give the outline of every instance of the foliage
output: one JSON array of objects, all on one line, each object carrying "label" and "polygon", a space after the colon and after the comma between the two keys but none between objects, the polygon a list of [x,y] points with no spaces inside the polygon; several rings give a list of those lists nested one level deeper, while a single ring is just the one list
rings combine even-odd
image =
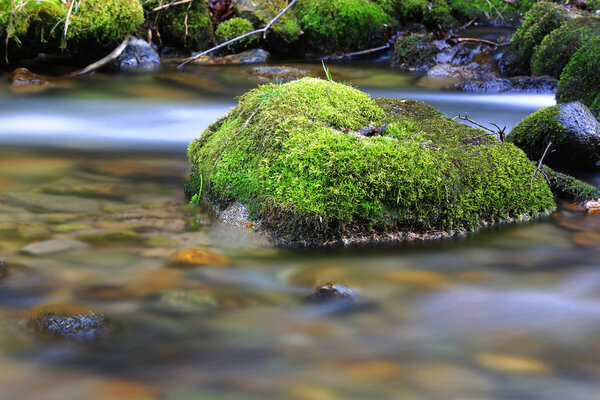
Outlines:
[{"label": "foliage", "polygon": [[[546,182],[535,182],[533,190],[529,190],[529,182],[534,166],[517,147],[489,138],[471,140],[479,131],[448,119],[430,107],[416,101],[393,99],[375,99],[347,85],[311,78],[305,78],[282,85],[270,84],[261,86],[241,96],[239,104],[226,116],[209,127],[187,150],[192,167],[187,189],[191,195],[199,190],[194,185],[202,174],[206,197],[222,207],[235,200],[249,205],[251,211],[273,229],[293,240],[317,240],[357,229],[383,231],[387,229],[407,231],[461,228],[472,229],[485,222],[553,209],[555,205]],[[386,127],[380,136],[362,137],[357,131],[370,126]]]},{"label": "foliage", "polygon": [[298,0],[295,10],[299,18],[303,30],[313,44],[326,50],[343,51],[360,49],[385,42],[385,35],[386,25],[393,21],[378,5],[365,0]]},{"label": "foliage", "polygon": [[427,27],[431,29],[439,29],[440,27],[446,30],[458,26],[457,22],[451,14],[451,8],[445,0],[436,0],[432,1],[426,0],[404,0],[396,3],[396,9],[399,16],[399,20],[404,23],[411,23],[418,22],[422,23]]},{"label": "foliage", "polygon": [[548,75],[558,79],[563,69],[569,61],[572,56],[582,45],[585,41],[594,36],[600,35],[600,18],[577,18],[568,21],[559,28],[549,33],[543,40],[540,45],[536,47],[531,62],[531,70],[534,75]]},{"label": "foliage", "polygon": [[[249,32],[253,31],[254,29],[252,25],[248,20],[238,17],[234,17],[221,23],[217,28],[215,32],[215,36],[218,43],[223,43]],[[251,35],[227,46],[227,49],[232,52],[239,52],[248,49],[257,43],[258,39],[258,35]]]},{"label": "foliage", "polygon": [[600,36],[597,36],[585,42],[571,58],[569,62],[563,70],[560,79],[556,97],[559,102],[579,101],[589,107],[591,112],[597,117],[600,115],[600,75],[599,71],[600,59]]}]

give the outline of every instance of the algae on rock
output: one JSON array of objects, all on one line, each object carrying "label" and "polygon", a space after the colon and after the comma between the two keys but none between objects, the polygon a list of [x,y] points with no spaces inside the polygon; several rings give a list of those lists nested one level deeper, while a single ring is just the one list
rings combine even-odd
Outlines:
[{"label": "algae on rock", "polygon": [[191,143],[188,152],[192,170],[186,189],[190,195],[201,191],[204,200],[222,209],[235,202],[247,205],[253,217],[282,242],[317,244],[346,237],[460,229],[471,230],[484,224],[553,210],[556,206],[546,181],[536,180],[530,190],[530,180],[535,167],[518,147],[487,137],[473,139],[480,131],[451,120],[431,107],[417,101],[394,99],[376,99],[347,85],[310,78],[304,78],[290,83],[264,85],[241,96],[239,104]]}]

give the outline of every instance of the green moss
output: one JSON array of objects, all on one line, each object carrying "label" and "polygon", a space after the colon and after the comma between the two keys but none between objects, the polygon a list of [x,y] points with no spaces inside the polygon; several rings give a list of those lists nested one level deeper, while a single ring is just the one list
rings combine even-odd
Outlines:
[{"label": "green moss", "polygon": [[139,0],[87,0],[80,3],[79,7],[73,11],[70,17],[69,25],[67,35],[67,40],[77,42],[91,40],[100,43],[116,39],[121,39],[138,28],[144,21],[144,16],[142,6]]},{"label": "green moss", "polygon": [[59,0],[39,1],[30,1],[18,0],[13,5],[10,1],[5,1],[0,4],[0,27],[2,36],[14,41],[18,44],[29,44],[29,42],[40,43],[44,43],[59,38],[59,34],[55,28],[66,15],[66,9]]},{"label": "green moss", "polygon": [[568,201],[577,201],[589,198],[596,198],[600,197],[600,190],[596,187],[581,181],[571,176],[557,172],[544,165],[542,169],[549,181],[551,190],[556,197]]},{"label": "green moss", "polygon": [[538,3],[525,15],[523,24],[516,32],[511,41],[510,52],[514,57],[512,60],[512,65],[505,65],[504,71],[512,75],[519,75],[517,74],[530,75],[530,70],[531,60],[536,46],[540,44],[546,35],[558,28],[566,21],[566,11],[556,4],[545,2]]},{"label": "green moss", "polygon": [[[263,220],[267,226],[292,240],[319,240],[349,232],[415,231],[458,228],[474,229],[483,222],[550,210],[556,207],[546,182],[536,182],[530,191],[529,182],[534,166],[518,148],[508,143],[500,143],[488,137],[471,141],[481,132],[448,119],[431,107],[415,101],[392,99],[372,99],[366,94],[346,85],[310,78],[305,78],[282,85],[268,84],[242,95],[239,104],[226,116],[209,127],[200,138],[194,140],[188,150],[192,170],[187,189],[193,193],[200,189],[193,184],[202,181],[204,198],[221,206],[237,201],[248,205],[252,213]],[[364,137],[357,132],[368,126],[386,127],[380,136]]]},{"label": "green moss", "polygon": [[396,42],[392,58],[392,66],[401,70],[416,71],[425,71],[435,64],[435,57],[437,53],[437,49],[431,44],[433,40],[433,35],[429,34],[411,34],[401,38]]},{"label": "green moss", "polygon": [[592,37],[600,34],[600,18],[577,18],[567,21],[564,25],[548,34],[543,40],[540,45],[536,47],[531,62],[531,71],[535,76],[548,75],[558,79],[563,69],[569,61],[572,56],[582,45],[587,40]]},{"label": "green moss", "polygon": [[[239,17],[235,17],[221,23],[217,28],[215,32],[215,36],[218,43],[223,43],[254,30],[252,24],[247,20]],[[232,52],[239,52],[247,49],[257,43],[258,39],[258,35],[252,35],[227,46],[227,49]]]},{"label": "green moss", "polygon": [[587,10],[592,11],[590,12],[595,12],[599,10],[600,10],[600,0],[589,0],[586,5]]},{"label": "green moss", "polygon": [[572,57],[560,76],[559,84],[556,97],[559,102],[579,101],[589,107],[591,112],[597,117],[600,115],[600,75],[599,71],[600,59],[600,37],[596,36],[583,44],[580,48]]},{"label": "green moss", "polygon": [[404,23],[421,23],[431,29],[437,29],[441,28],[447,30],[457,26],[458,24],[451,13],[451,8],[445,0],[436,0],[432,1],[426,0],[405,0],[396,3],[396,11],[399,16],[400,21]]},{"label": "green moss", "polygon": [[[267,34],[267,44],[273,39],[276,43],[277,47],[281,47],[288,46],[297,41],[301,33],[301,29],[298,19],[295,14],[293,8],[284,14],[269,30]],[[273,19],[279,12],[285,8],[287,4],[285,0],[261,0],[259,10],[253,14],[258,22],[258,26],[263,27]]]},{"label": "green moss", "polygon": [[513,143],[524,151],[531,160],[539,160],[543,153],[550,140],[556,145],[560,145],[565,139],[567,132],[565,127],[558,122],[556,118],[560,111],[560,106],[556,105],[539,110],[523,119],[518,125],[513,128],[507,140]]},{"label": "green moss", "polygon": [[447,0],[452,10],[452,12],[459,20],[470,20],[474,18],[478,21],[494,25],[501,25],[505,26],[514,24],[522,12],[527,12],[535,2],[535,0],[521,0],[512,4],[502,0]]},{"label": "green moss", "polygon": [[[210,17],[208,7],[205,1],[192,1],[194,2],[175,5],[151,14],[151,23],[159,29],[165,43],[185,47],[193,51],[197,51],[206,49],[210,47],[214,38],[213,26]],[[167,5],[172,2],[169,0],[151,0],[144,3],[144,7],[149,11],[156,7]]]},{"label": "green moss", "polygon": [[303,30],[312,44],[326,51],[337,51],[356,50],[384,43],[386,39],[385,34],[386,24],[391,23],[391,19],[378,5],[365,0],[298,0],[295,10],[299,18]]}]

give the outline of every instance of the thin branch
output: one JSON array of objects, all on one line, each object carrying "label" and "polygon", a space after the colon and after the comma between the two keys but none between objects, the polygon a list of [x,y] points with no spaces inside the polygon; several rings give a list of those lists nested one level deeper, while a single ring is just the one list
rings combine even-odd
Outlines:
[{"label": "thin branch", "polygon": [[65,41],[66,39],[68,30],[70,19],[72,12],[74,6],[77,0],[72,0],[70,5],[69,6],[65,21],[64,34],[63,33]]},{"label": "thin branch", "polygon": [[530,182],[530,190],[532,189],[533,185],[533,181],[535,177],[537,172],[539,171],[549,184],[550,184],[549,180],[545,173],[542,170],[542,165],[543,161],[549,150],[552,144],[552,140],[551,142],[550,140],[542,156],[539,161],[537,166],[532,175]]},{"label": "thin branch", "polygon": [[252,31],[225,42],[214,47],[199,53],[195,55],[184,60],[184,62],[177,66],[178,69],[195,60],[214,51],[222,48],[228,45],[236,42],[249,36],[259,33],[263,33],[263,39],[266,38],[267,30],[283,15],[295,4],[297,0],[292,0],[288,5],[263,28]]},{"label": "thin branch", "polygon": [[459,28],[458,31],[462,31],[464,30],[474,23],[477,19],[477,17],[474,18]]},{"label": "thin branch", "polygon": [[69,78],[89,73],[94,71],[102,67],[120,56],[127,46],[131,35],[127,35],[123,42],[109,54],[103,58],[91,64],[84,68],[68,74],[63,77]]},{"label": "thin branch", "polygon": [[501,47],[510,45],[510,42],[498,43],[489,40],[478,38],[457,38],[456,40],[459,42],[473,42],[485,44],[496,47]]},{"label": "thin branch", "polygon": [[179,5],[193,2],[195,0],[182,0],[178,1],[173,1],[167,4],[157,7],[156,7],[149,12],[155,12],[175,6]]},{"label": "thin branch", "polygon": [[504,142],[506,125],[502,129],[496,124],[491,122],[487,122],[497,128],[497,130],[493,130],[469,118],[467,113],[465,112],[464,118],[461,114],[451,119],[455,120],[458,119],[466,121],[480,128],[489,132],[484,134],[473,137],[467,138],[462,139],[465,140],[474,140],[485,136],[492,135],[496,137],[500,142]]}]

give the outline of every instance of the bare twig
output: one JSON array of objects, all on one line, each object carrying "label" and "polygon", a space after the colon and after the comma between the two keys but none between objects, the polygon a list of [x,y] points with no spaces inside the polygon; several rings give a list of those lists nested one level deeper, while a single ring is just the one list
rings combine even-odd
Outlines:
[{"label": "bare twig", "polygon": [[474,18],[459,28],[458,31],[462,31],[464,30],[474,23],[477,19],[477,17]]},{"label": "bare twig", "polygon": [[214,51],[222,48],[238,41],[245,38],[258,33],[263,33],[263,39],[266,38],[267,30],[283,15],[295,4],[297,0],[291,0],[288,5],[263,28],[252,31],[220,44],[214,47],[199,53],[195,55],[184,60],[184,62],[177,66],[178,69],[195,60]]},{"label": "bare twig", "polygon": [[549,142],[542,156],[538,162],[538,164],[532,175],[530,182],[530,190],[531,190],[533,186],[533,182],[537,172],[539,171],[541,175],[545,178],[549,185],[551,183],[550,182],[547,176],[543,170],[542,171],[542,167],[543,161],[549,150],[552,145],[552,141],[549,141]]},{"label": "bare twig", "polygon": [[157,7],[156,7],[149,12],[155,12],[172,7],[173,6],[190,3],[194,1],[195,0],[181,0],[179,1],[173,1],[167,4]]},{"label": "bare twig", "polygon": [[103,58],[91,64],[84,68],[68,74],[63,77],[69,78],[89,73],[94,71],[102,67],[120,56],[125,49],[130,39],[130,35],[127,35],[123,42],[109,54]]},{"label": "bare twig", "polygon": [[487,122],[497,128],[493,130],[469,118],[467,113],[465,112],[464,118],[461,114],[453,118],[453,120],[460,119],[468,122],[480,128],[489,132],[489,133],[484,134],[473,137],[462,139],[465,140],[472,140],[480,138],[485,136],[492,135],[496,137],[500,142],[503,142],[505,137],[505,133],[506,125],[502,129],[496,124],[491,122]]},{"label": "bare twig", "polygon": [[496,47],[502,47],[510,45],[510,42],[498,43],[489,40],[477,38],[457,38],[456,40],[459,42],[473,42],[485,44]]},{"label": "bare twig", "polygon": [[66,40],[70,19],[72,12],[74,6],[77,0],[72,0],[69,6],[65,21],[64,34],[63,33],[65,41]]}]

